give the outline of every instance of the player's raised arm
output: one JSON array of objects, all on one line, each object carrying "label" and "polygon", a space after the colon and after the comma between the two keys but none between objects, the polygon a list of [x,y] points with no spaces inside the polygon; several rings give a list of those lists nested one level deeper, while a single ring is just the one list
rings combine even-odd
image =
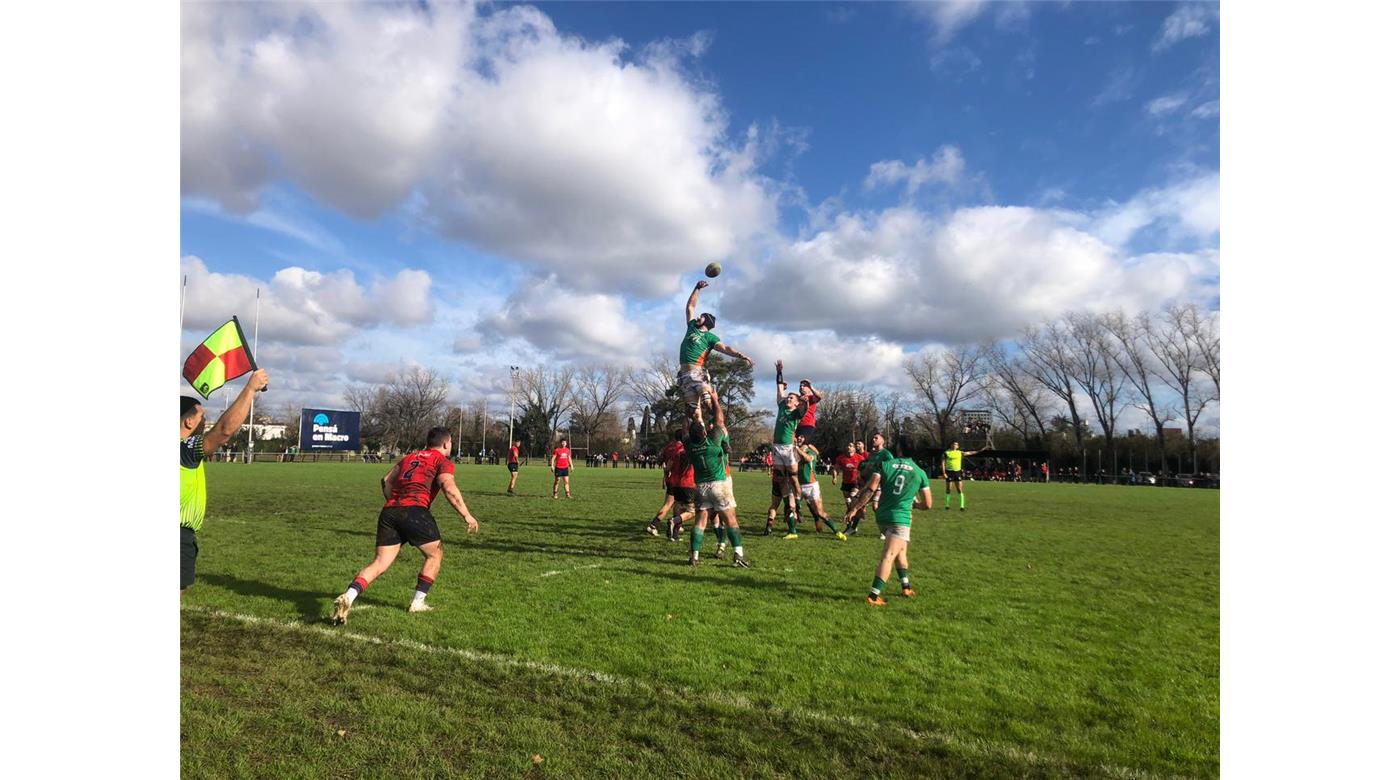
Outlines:
[{"label": "player's raised arm", "polygon": [[236,434],[243,423],[248,417],[252,405],[253,393],[268,385],[268,378],[265,370],[259,369],[250,374],[248,380],[236,398],[220,418],[205,434],[203,438],[205,452],[214,452]]},{"label": "player's raised arm", "polygon": [[686,306],[686,312],[685,316],[687,325],[695,319],[695,313],[698,305],[698,301],[700,290],[708,286],[708,282],[702,280],[697,282],[688,299]]},{"label": "player's raised arm", "polygon": [[776,375],[777,402],[781,405],[786,394],[786,384],[783,379],[783,361],[780,359],[775,361]]},{"label": "player's raised arm", "polygon": [[711,348],[714,350],[738,359],[745,360],[751,368],[753,365],[753,360],[737,350],[723,343],[717,343]]},{"label": "player's raised arm", "polygon": [[471,514],[457,487],[452,473],[441,473],[436,478],[439,486],[449,502],[466,523],[469,532],[476,532],[479,527],[478,523]]}]

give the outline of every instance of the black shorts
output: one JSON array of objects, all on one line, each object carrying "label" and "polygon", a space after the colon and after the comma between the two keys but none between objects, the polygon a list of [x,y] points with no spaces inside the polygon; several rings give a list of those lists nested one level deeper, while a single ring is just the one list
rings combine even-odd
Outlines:
[{"label": "black shorts", "polygon": [[671,496],[678,502],[682,504],[694,504],[694,488],[681,486],[667,486],[667,494]]},{"label": "black shorts", "polygon": [[860,484],[842,484],[840,489],[843,494],[849,496],[853,493],[859,492],[860,488]]},{"label": "black shorts", "polygon": [[190,527],[180,526],[180,589],[184,590],[193,584],[195,579],[195,571],[198,548],[196,533]]},{"label": "black shorts", "polygon": [[436,522],[430,511],[425,507],[409,506],[389,506],[383,508],[379,516],[376,542],[377,546],[391,546],[406,543],[418,547],[440,540],[441,536]]},{"label": "black shorts", "polygon": [[554,475],[556,478],[567,477],[569,476],[569,468],[554,468]]},{"label": "black shorts", "polygon": [[508,469],[510,472],[514,473],[518,471],[518,462],[507,463]]},{"label": "black shorts", "polygon": [[946,471],[946,481],[953,482],[958,482],[963,481],[963,473],[960,469],[959,471]]},{"label": "black shorts", "polygon": [[815,429],[814,425],[800,425],[795,431],[795,435],[803,437],[810,442],[815,433]]}]

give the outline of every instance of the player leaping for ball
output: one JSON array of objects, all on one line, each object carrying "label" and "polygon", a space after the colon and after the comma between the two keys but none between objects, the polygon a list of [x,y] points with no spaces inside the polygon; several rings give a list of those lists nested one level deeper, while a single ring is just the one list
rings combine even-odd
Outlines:
[{"label": "player leaping for ball", "polygon": [[708,282],[702,280],[697,282],[688,299],[685,312],[687,329],[680,347],[678,379],[682,393],[694,419],[704,422],[701,410],[707,399],[713,415],[718,405],[718,399],[709,381],[704,366],[710,351],[714,350],[747,362],[751,368],[754,361],[741,352],[724,344],[718,335],[713,332],[716,322],[714,315],[708,312],[701,313],[697,319],[696,312],[700,290],[708,286]]}]

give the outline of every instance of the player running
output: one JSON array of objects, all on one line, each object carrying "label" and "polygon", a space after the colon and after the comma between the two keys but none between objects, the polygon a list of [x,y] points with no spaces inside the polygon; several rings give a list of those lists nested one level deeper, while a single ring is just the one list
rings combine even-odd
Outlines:
[{"label": "player running", "polygon": [[[796,442],[795,453],[800,462],[799,475],[800,495],[807,503],[808,508],[813,517],[816,532],[820,533],[822,523],[835,534],[837,539],[846,541],[847,535],[837,529],[823,509],[819,483],[816,478],[814,466],[820,456],[819,450],[807,443],[804,434],[798,433],[795,437]],[[796,528],[794,523],[789,532],[796,534]]]},{"label": "player running", "polygon": [[673,440],[666,445],[658,456],[663,473],[663,489],[664,499],[662,505],[653,518],[644,529],[647,533],[654,536],[659,535],[659,529],[661,521],[673,507],[674,499],[671,489],[670,460],[676,450],[684,451],[682,442],[684,435],[682,431],[678,429],[673,434]]},{"label": "player running", "polygon": [[873,606],[883,606],[887,603],[881,594],[893,565],[900,579],[902,596],[914,597],[915,593],[910,582],[907,549],[912,521],[912,508],[931,509],[933,498],[926,473],[910,459],[892,456],[884,459],[875,467],[862,490],[853,508],[848,510],[846,519],[849,523],[855,512],[861,510],[878,489],[884,492],[884,499],[876,511],[876,519],[885,540],[883,551],[866,602]]},{"label": "player running", "polygon": [[737,504],[733,496],[732,481],[728,473],[728,436],[721,405],[716,404],[714,421],[707,432],[699,421],[691,420],[689,434],[685,442],[685,451],[694,469],[696,485],[695,493],[697,517],[691,531],[690,565],[697,567],[706,529],[712,515],[717,523],[723,523],[734,551],[733,566],[746,569],[751,565],[743,554],[743,544],[737,521]]},{"label": "player running", "polygon": [[551,461],[554,472],[554,479],[552,489],[552,498],[557,501],[559,481],[563,480],[566,499],[571,497],[569,478],[572,466],[571,455],[567,439],[561,439],[559,445],[553,452]]},{"label": "player running", "polygon": [[[865,459],[864,452],[857,452],[857,443],[847,443],[846,453],[834,459],[836,468],[832,474],[833,485],[837,480],[839,474],[841,492],[849,509],[859,494],[860,488],[860,466]],[[854,534],[864,516],[863,508],[853,521],[847,524],[842,533],[849,535]]]},{"label": "player running", "polygon": [[941,464],[942,475],[945,481],[945,511],[949,511],[953,484],[956,484],[957,492],[959,497],[960,511],[965,511],[965,496],[963,486],[962,460],[964,456],[974,456],[989,449],[989,447],[967,452],[960,451],[959,442],[953,441],[950,448],[944,452]]},{"label": "player running", "polygon": [[783,361],[778,359],[775,363],[776,370],[777,406],[772,447],[773,467],[786,473],[788,478],[783,484],[784,504],[790,530],[784,539],[797,539],[795,528],[797,505],[797,495],[800,491],[797,475],[797,460],[793,451],[795,431],[807,410],[807,402],[796,393],[788,393],[783,378]]},{"label": "player running", "polygon": [[456,486],[454,478],[455,467],[449,456],[452,449],[451,431],[444,427],[435,427],[428,431],[424,449],[405,455],[383,478],[381,485],[386,502],[379,515],[375,556],[372,562],[358,573],[345,593],[334,599],[333,624],[345,624],[353,602],[372,582],[391,567],[404,541],[419,549],[425,559],[419,574],[415,594],[408,608],[409,613],[432,611],[424,599],[438,574],[443,557],[440,531],[429,509],[440,489],[466,524],[469,533],[475,533],[479,527]]},{"label": "player running", "polygon": [[507,465],[510,477],[507,494],[512,496],[516,495],[515,488],[518,476],[519,462],[519,449],[521,442],[517,440],[510,445]]},{"label": "player running", "polygon": [[685,314],[687,329],[680,346],[678,380],[682,394],[695,419],[703,423],[702,406],[707,399],[712,409],[718,409],[718,400],[704,367],[709,352],[713,350],[747,362],[751,368],[754,361],[742,353],[722,343],[721,339],[713,332],[716,322],[714,315],[706,311],[697,318],[695,314],[701,289],[708,287],[708,282],[701,280],[696,285],[687,301]]}]

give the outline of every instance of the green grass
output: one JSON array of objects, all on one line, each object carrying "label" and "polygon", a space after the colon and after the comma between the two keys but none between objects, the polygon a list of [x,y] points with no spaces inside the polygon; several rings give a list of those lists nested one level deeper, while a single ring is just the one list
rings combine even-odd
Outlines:
[{"label": "green grass", "polygon": [[[182,774],[192,777],[950,777],[1218,776],[1219,770],[1219,492],[1136,487],[969,483],[968,511],[916,513],[910,556],[917,597],[876,610],[863,602],[881,546],[871,521],[845,544],[804,524],[798,541],[759,536],[769,496],[765,474],[734,475],[750,570],[736,570],[708,556],[697,570],[684,565],[689,545],[646,536],[639,530],[660,504],[660,471],[578,469],[571,501],[548,499],[548,470],[529,466],[521,472],[522,498],[505,497],[505,468],[462,465],[457,480],[483,531],[470,537],[444,500],[435,510],[446,541],[446,562],[429,599],[433,614],[407,614],[420,555],[411,549],[360,597],[347,627],[326,626],[330,601],[371,557],[382,467],[351,464],[209,465],[210,516],[200,537],[199,575],[182,611]],[[829,513],[839,517],[841,497],[825,482]]]}]

